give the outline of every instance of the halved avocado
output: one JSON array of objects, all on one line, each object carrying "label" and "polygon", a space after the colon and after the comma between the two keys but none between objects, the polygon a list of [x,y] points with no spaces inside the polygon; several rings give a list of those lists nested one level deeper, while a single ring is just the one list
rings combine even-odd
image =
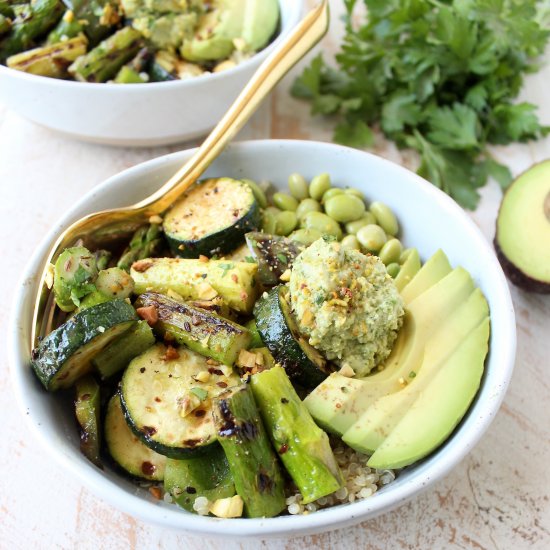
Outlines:
[{"label": "halved avocado", "polygon": [[497,219],[494,246],[503,269],[511,282],[517,286],[531,292],[550,293],[550,159],[535,165],[519,176],[505,193]]}]

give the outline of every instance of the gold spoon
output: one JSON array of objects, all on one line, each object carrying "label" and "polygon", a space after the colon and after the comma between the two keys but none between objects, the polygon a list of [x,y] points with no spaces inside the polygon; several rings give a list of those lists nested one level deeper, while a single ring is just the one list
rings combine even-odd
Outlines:
[{"label": "gold spoon", "polygon": [[267,95],[283,77],[326,33],[329,23],[329,9],[328,0],[322,0],[295,28],[261,65],[227,112],[196,152],[160,189],[145,199],[131,206],[103,211],[88,215],[75,222],[61,233],[45,257],[34,309],[30,345],[32,350],[38,343],[38,338],[49,333],[52,328],[55,309],[53,295],[47,283],[51,276],[49,267],[63,250],[80,240],[90,248],[102,248],[116,240],[128,239],[138,226],[148,223],[149,217],[164,213],[203,173],[244,125]]}]

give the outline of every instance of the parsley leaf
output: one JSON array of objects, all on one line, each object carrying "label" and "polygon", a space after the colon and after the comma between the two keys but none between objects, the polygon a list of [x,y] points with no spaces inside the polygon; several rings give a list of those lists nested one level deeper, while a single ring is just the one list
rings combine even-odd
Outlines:
[{"label": "parsley leaf", "polygon": [[[290,93],[311,103],[313,115],[328,115],[337,120],[333,140],[342,144],[357,147],[371,147],[374,143],[373,127],[378,128],[399,146],[414,148],[420,156],[420,173],[467,208],[475,208],[479,200],[479,189],[492,176],[504,189],[511,181],[510,171],[492,159],[486,149],[491,144],[505,144],[536,139],[549,133],[550,128],[539,123],[534,104],[514,102],[522,87],[524,74],[538,70],[538,58],[544,51],[550,36],[550,6],[542,0],[362,0],[345,0],[345,35],[336,58],[337,68],[328,65],[321,55],[317,56],[295,81]],[[366,17],[359,9],[361,3],[367,7]]]}]

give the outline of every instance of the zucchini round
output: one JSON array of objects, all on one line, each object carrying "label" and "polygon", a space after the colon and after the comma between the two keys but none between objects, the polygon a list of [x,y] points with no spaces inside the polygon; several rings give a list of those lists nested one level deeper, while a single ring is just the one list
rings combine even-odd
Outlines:
[{"label": "zucchini round", "polygon": [[184,347],[168,348],[162,344],[157,344],[130,362],[123,376],[121,383],[121,403],[128,424],[134,433],[149,447],[159,453],[172,458],[184,458],[205,452],[216,439],[216,432],[212,417],[212,399],[229,387],[240,383],[239,377],[228,367],[224,367]]},{"label": "zucchini round", "polygon": [[139,438],[135,436],[126,423],[120,402],[119,394],[115,394],[109,402],[105,419],[105,439],[108,451],[112,458],[120,467],[133,476],[155,481],[162,481],[164,477],[167,458],[155,452],[141,442]]},{"label": "zucchini round", "polygon": [[138,319],[136,312],[130,304],[123,300],[113,300],[92,306],[76,314],[46,337],[33,352],[31,363],[32,368],[46,389],[51,391],[72,386],[75,381],[92,370],[92,359],[113,340],[132,326]]},{"label": "zucchini round", "polygon": [[219,255],[232,251],[242,243],[247,232],[258,230],[260,223],[260,209],[249,186],[243,182],[229,178],[207,179],[195,185],[169,210],[164,219],[163,226],[166,238],[174,254],[183,258],[197,258],[201,255],[211,256],[215,254]]},{"label": "zucchini round", "polygon": [[257,301],[254,311],[257,328],[262,340],[273,356],[276,362],[284,368],[290,378],[306,388],[313,388],[322,382],[333,370],[322,355],[308,343],[305,337],[300,334],[291,313],[288,301],[288,288],[284,285],[279,285],[265,294]]}]

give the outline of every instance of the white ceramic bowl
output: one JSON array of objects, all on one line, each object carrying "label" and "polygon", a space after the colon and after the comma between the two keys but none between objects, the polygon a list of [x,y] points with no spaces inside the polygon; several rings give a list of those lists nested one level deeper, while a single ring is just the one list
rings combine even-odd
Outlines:
[{"label": "white ceramic bowl", "polygon": [[481,389],[467,415],[450,439],[427,459],[403,471],[396,480],[368,499],[303,516],[288,516],[269,519],[244,519],[226,520],[192,515],[172,505],[154,501],[146,490],[138,490],[135,485],[109,470],[101,471],[85,459],[79,450],[79,437],[69,410],[70,404],[44,391],[30,369],[28,345],[32,306],[37,284],[37,274],[44,255],[57,233],[75,219],[93,211],[133,203],[155,190],[191,155],[191,151],[176,153],[141,164],[109,179],[79,201],[51,232],[33,256],[27,268],[12,311],[10,346],[10,362],[15,390],[25,416],[36,435],[64,468],[101,497],[127,513],[167,527],[215,536],[258,537],[297,535],[344,527],[385,512],[403,503],[447,474],[473,447],[492,421],[504,396],[513,368],[515,352],[515,325],[513,308],[506,280],[491,247],[471,220],[451,199],[412,172],[381,158],[360,151],[324,143],[273,140],[248,142],[231,145],[208,171],[207,176],[249,177],[257,180],[268,179],[284,189],[289,174],[295,170],[310,178],[321,171],[330,173],[336,185],[350,185],[361,189],[370,200],[382,200],[392,207],[402,225],[401,237],[407,246],[416,245],[424,260],[442,246],[454,265],[462,265],[469,271],[486,296],[490,306],[492,327],[490,352]]},{"label": "white ceramic bowl", "polygon": [[281,29],[277,38],[266,48],[244,62],[231,69],[215,74],[209,74],[190,79],[139,85],[98,84],[67,81],[33,75],[0,66],[0,101],[21,115],[41,125],[82,140],[112,145],[137,146],[161,145],[185,141],[207,134],[222,117],[260,64],[300,20],[304,0],[279,0],[281,13]]}]

